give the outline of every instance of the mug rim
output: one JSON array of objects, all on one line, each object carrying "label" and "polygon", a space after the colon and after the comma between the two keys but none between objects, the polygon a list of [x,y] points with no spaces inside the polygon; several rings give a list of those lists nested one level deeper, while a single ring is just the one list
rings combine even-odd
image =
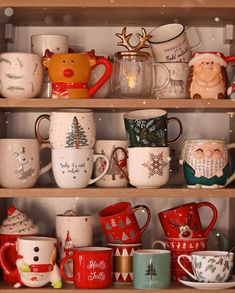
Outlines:
[{"label": "mug rim", "polygon": [[102,253],[106,251],[112,251],[112,248],[106,247],[86,246],[82,247],[74,246],[75,247],[71,249],[75,252],[81,252],[88,253],[93,252],[98,253]]},{"label": "mug rim", "polygon": [[67,113],[71,114],[74,113],[76,114],[83,113],[81,114],[86,113],[93,113],[95,112],[91,109],[86,108],[82,109],[78,108],[80,109],[76,108],[60,108],[60,109],[52,111],[51,113],[50,111],[50,115],[55,114],[55,113],[58,114],[62,114]]},{"label": "mug rim", "polygon": [[154,28],[149,34],[151,34],[153,31],[165,29],[165,27],[170,26],[181,26],[182,30],[175,36],[169,39],[162,41],[154,41],[150,39],[155,38],[157,37],[157,33],[156,36],[149,39],[148,42],[151,44],[161,44],[166,43],[175,39],[181,35],[185,30],[185,26],[183,24],[179,23],[169,23],[171,24],[166,24],[159,27]]},{"label": "mug rim", "polygon": [[66,218],[64,217],[69,218],[84,218],[91,217],[93,216],[89,214],[85,215],[71,215],[57,214],[56,217]]},{"label": "mug rim", "polygon": [[201,257],[205,258],[216,257],[214,258],[223,257],[233,257],[235,253],[227,251],[223,251],[215,250],[216,251],[210,250],[206,250],[204,251],[195,251],[191,253],[191,256]]},{"label": "mug rim", "polygon": [[[110,205],[106,207],[99,212],[99,216],[100,218],[104,218],[113,217],[113,216],[123,212],[124,211],[130,206],[131,206],[131,203],[126,201],[122,202],[118,202]],[[121,209],[120,209],[114,213],[108,212],[107,211],[112,208],[115,207],[119,206],[123,205],[125,206]]]},{"label": "mug rim", "polygon": [[[166,111],[162,109],[143,109],[141,110],[137,110],[129,112],[124,114],[124,119],[133,120],[145,120],[159,118],[163,116],[167,115],[167,111]],[[143,116],[144,114],[144,118]]]},{"label": "mug rim", "polygon": [[212,143],[213,142],[226,144],[227,143],[226,139],[203,139],[197,138],[199,139],[187,139],[186,138],[185,143],[203,143],[208,142]]},{"label": "mug rim", "polygon": [[36,57],[41,59],[40,55],[36,54],[37,53],[25,52],[2,52],[1,54],[0,52],[0,56],[5,55],[19,55],[23,56],[21,55],[25,56],[27,55],[36,56]]},{"label": "mug rim", "polygon": [[171,254],[171,251],[170,250],[158,249],[138,249],[140,250],[136,250],[135,249],[134,254],[143,255],[149,255],[153,254],[156,255]]},{"label": "mug rim", "polygon": [[107,245],[110,246],[115,247],[119,247],[123,248],[127,247],[127,248],[136,246],[140,246],[144,245],[140,242],[134,243],[115,243],[107,242]]},{"label": "mug rim", "polygon": [[165,213],[175,210],[180,208],[184,208],[185,207],[193,204],[194,205],[198,203],[194,202],[189,202],[191,203],[186,203],[172,208],[159,212],[158,215],[159,216]]},{"label": "mug rim", "polygon": [[52,237],[40,236],[20,236],[17,238],[17,242],[19,240],[28,241],[26,242],[39,241],[48,242],[52,241],[57,242],[57,239]]},{"label": "mug rim", "polygon": [[43,36],[49,37],[52,36],[67,37],[65,38],[69,39],[69,36],[64,34],[35,34],[30,36],[32,37],[31,38]]}]

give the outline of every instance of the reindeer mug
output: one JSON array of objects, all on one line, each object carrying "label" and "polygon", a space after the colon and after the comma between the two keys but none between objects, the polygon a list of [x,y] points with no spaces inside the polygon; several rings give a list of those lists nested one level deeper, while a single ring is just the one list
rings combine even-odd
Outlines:
[{"label": "reindeer mug", "polygon": [[40,169],[40,149],[50,148],[49,144],[44,144],[40,145],[36,139],[0,139],[0,158],[1,162],[0,171],[0,182],[2,187],[9,188],[30,188],[34,186],[37,180],[40,176],[48,171],[51,167],[51,163],[48,164]]},{"label": "reindeer mug", "polygon": [[156,98],[188,98],[189,96],[187,86],[189,69],[188,62],[156,62],[154,65],[155,81],[155,85],[154,89]]},{"label": "reindeer mug", "polygon": [[[217,219],[218,215],[216,207],[212,204],[208,202],[203,202],[197,203],[193,202],[186,204],[182,205],[160,212],[158,215],[160,221],[166,237],[177,238],[203,238],[207,236],[213,227]],[[208,226],[204,230],[202,226],[198,209],[203,207],[209,207],[212,211],[212,218]]]}]

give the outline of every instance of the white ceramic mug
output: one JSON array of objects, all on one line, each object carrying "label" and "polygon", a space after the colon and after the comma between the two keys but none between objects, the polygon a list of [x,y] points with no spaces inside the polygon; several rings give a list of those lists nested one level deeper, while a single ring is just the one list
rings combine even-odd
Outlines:
[{"label": "white ceramic mug", "polygon": [[[93,110],[85,109],[63,109],[51,113],[51,115],[45,114],[38,117],[35,124],[35,132],[37,139],[41,142],[50,142],[53,149],[69,148],[80,149],[84,148],[90,149],[94,147],[96,136],[96,128],[94,114]],[[45,119],[50,120],[49,134],[49,138],[43,138],[40,133],[40,128],[41,122]]]},{"label": "white ceramic mug", "polygon": [[130,184],[136,187],[141,188],[159,188],[167,183],[169,178],[170,156],[169,147],[132,147],[127,149],[127,153],[124,148],[115,148],[114,155],[118,149],[122,149],[126,153],[127,161],[127,166],[128,174],[126,174]]},{"label": "white ceramic mug", "polygon": [[[92,246],[93,229],[92,228],[92,215],[80,215],[72,210],[68,210],[63,213],[65,214],[60,214],[56,215],[56,221],[55,225],[56,229],[56,236],[58,244],[58,251],[59,261],[67,255],[69,255],[74,247]],[[71,262],[66,262],[64,269],[67,275],[72,275],[73,271],[73,266]]]},{"label": "white ceramic mug", "polygon": [[154,62],[155,84],[155,98],[188,98],[189,96],[187,87],[188,79],[188,75],[189,69],[188,62]]},{"label": "white ceramic mug", "polygon": [[[193,252],[189,255],[183,254],[178,257],[177,261],[181,268],[191,277],[195,280],[199,282],[216,283],[223,283],[227,281],[230,277],[232,272],[234,260],[234,253],[226,251],[196,251],[198,252]],[[181,261],[182,258],[187,258],[192,264],[193,273],[189,272],[187,268],[184,267]]]},{"label": "white ceramic mug", "polygon": [[[123,168],[127,173],[127,161],[124,153],[121,149],[115,153],[115,161],[113,157],[113,152],[116,147],[122,147],[127,149],[128,144],[126,140],[97,140],[95,144],[95,153],[104,155],[109,158],[109,168],[106,174],[100,179],[96,181],[95,185],[101,187],[125,187],[128,185],[128,181],[121,168]],[[102,173],[106,165],[106,161],[102,158],[96,160],[94,171],[94,175],[97,176]]]},{"label": "white ceramic mug", "polygon": [[[202,39],[201,34],[198,28],[194,27],[189,28],[185,29],[184,25],[177,23],[171,23],[159,27],[154,29],[149,33],[153,36],[149,41],[153,56],[154,56],[155,62],[189,62],[192,54],[192,50],[199,48],[203,43]],[[193,30],[197,36],[198,40],[197,40],[196,44],[190,45],[187,36],[186,32],[188,33]]]},{"label": "white ceramic mug", "polygon": [[51,169],[51,163],[48,164],[40,169],[40,150],[46,148],[50,148],[50,144],[44,144],[40,145],[36,139],[0,139],[0,157],[1,161],[0,170],[0,183],[2,187],[9,188],[30,188],[34,186],[40,176]]},{"label": "white ceramic mug", "polygon": [[[83,188],[89,185],[94,183],[102,177],[107,171],[109,167],[109,162],[108,158],[103,155],[95,154],[93,149],[52,149],[52,168],[56,183],[61,188]],[[106,160],[106,166],[101,174],[93,179],[91,179],[93,168],[95,161],[100,157]]]},{"label": "white ceramic mug", "polygon": [[31,35],[31,52],[39,55],[42,57],[44,56],[46,49],[48,49],[55,54],[57,54],[68,53],[69,43],[69,38],[67,35],[53,34],[39,34],[35,35]]},{"label": "white ceramic mug", "polygon": [[3,97],[7,98],[18,99],[29,98],[33,98],[37,97],[41,90],[42,83],[43,79],[43,69],[41,59],[39,55],[29,53],[17,52],[5,52],[0,54],[0,81],[1,79],[0,88],[0,93]]},{"label": "white ceramic mug", "polygon": [[[68,53],[69,47],[69,38],[67,35],[53,34],[39,34],[35,35],[31,35],[31,52],[40,55],[42,58],[44,55],[46,50],[48,49],[55,54],[57,54]],[[44,70],[44,79],[42,85],[41,91],[39,95],[39,97],[45,98],[47,97],[51,97],[52,91],[52,87],[50,79],[49,79],[47,70]]]}]

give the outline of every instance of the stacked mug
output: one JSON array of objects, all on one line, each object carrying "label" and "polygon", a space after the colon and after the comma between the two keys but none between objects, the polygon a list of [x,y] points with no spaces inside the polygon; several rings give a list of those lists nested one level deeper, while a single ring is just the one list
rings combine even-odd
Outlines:
[{"label": "stacked mug", "polygon": [[[189,98],[187,87],[189,70],[189,62],[192,55],[192,51],[202,46],[203,43],[201,34],[198,28],[194,27],[186,28],[181,23],[171,23],[156,28],[150,32],[152,37],[148,41],[150,45],[154,60],[155,86],[155,94],[156,98]],[[188,37],[190,33],[191,39],[194,38],[194,44],[190,44]]]},{"label": "stacked mug", "polygon": [[[198,203],[192,202],[191,203],[185,204],[160,212],[158,216],[165,234],[165,242],[159,241],[158,240],[153,243],[153,247],[158,244],[162,245],[162,247],[171,251],[171,272],[173,280],[183,279],[188,276],[184,269],[179,264],[177,261],[178,257],[183,254],[185,255],[189,255],[193,252],[198,251],[203,251],[207,249],[208,235],[211,230],[215,224],[217,219],[217,211],[216,207],[212,204],[208,202],[202,202]],[[212,217],[210,222],[207,227],[208,228],[203,229],[200,218],[199,209],[201,208],[209,208],[212,212]],[[181,259],[181,263],[188,271],[192,272],[191,262],[186,258]]]},{"label": "stacked mug", "polygon": [[[138,250],[142,247],[141,238],[142,234],[146,229],[149,224],[151,217],[151,213],[148,207],[144,205],[137,205],[133,207],[130,202],[119,202],[106,207],[99,212],[99,218],[107,241],[107,245],[113,250],[113,281],[121,283],[128,283],[133,281],[133,267],[132,260],[134,251]],[[141,228],[139,225],[136,217],[137,213],[140,215],[144,213],[146,215],[144,223]]]},{"label": "stacked mug", "polygon": [[[123,170],[131,185],[141,188],[158,188],[166,184],[169,178],[170,149],[168,145],[175,143],[180,139],[183,127],[181,121],[175,117],[168,118],[166,110],[156,109],[146,109],[144,110],[137,110],[124,114],[124,121],[128,145],[127,152],[124,148],[123,150],[126,154],[127,160],[127,173],[123,168]],[[176,121],[179,127],[179,131],[174,140],[168,140],[168,123],[172,122]],[[116,148],[116,151],[121,148]]]},{"label": "stacked mug", "polygon": [[[50,142],[52,150],[52,168],[55,180],[57,184],[60,188],[84,188],[100,179],[107,171],[109,167],[109,162],[108,158],[101,154],[97,155],[94,153],[94,149],[96,134],[96,129],[94,113],[91,109],[61,109],[58,111],[53,111],[50,115],[46,114],[40,115],[37,119],[35,125],[35,133],[39,143],[46,142]],[[91,180],[94,163],[98,158],[102,158],[106,163],[104,170],[95,178]],[[40,124],[45,119],[50,121],[49,134],[49,138],[43,138],[40,134]]]}]

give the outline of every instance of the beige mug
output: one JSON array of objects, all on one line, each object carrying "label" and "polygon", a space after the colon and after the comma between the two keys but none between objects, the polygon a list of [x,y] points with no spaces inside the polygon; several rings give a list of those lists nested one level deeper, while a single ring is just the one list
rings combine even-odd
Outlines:
[{"label": "beige mug", "polygon": [[44,144],[40,145],[36,139],[0,139],[0,156],[1,160],[0,173],[0,183],[2,187],[9,188],[30,188],[34,186],[40,176],[45,173],[51,169],[51,163],[48,164],[40,169],[40,150],[46,148],[50,148],[50,144]]}]

